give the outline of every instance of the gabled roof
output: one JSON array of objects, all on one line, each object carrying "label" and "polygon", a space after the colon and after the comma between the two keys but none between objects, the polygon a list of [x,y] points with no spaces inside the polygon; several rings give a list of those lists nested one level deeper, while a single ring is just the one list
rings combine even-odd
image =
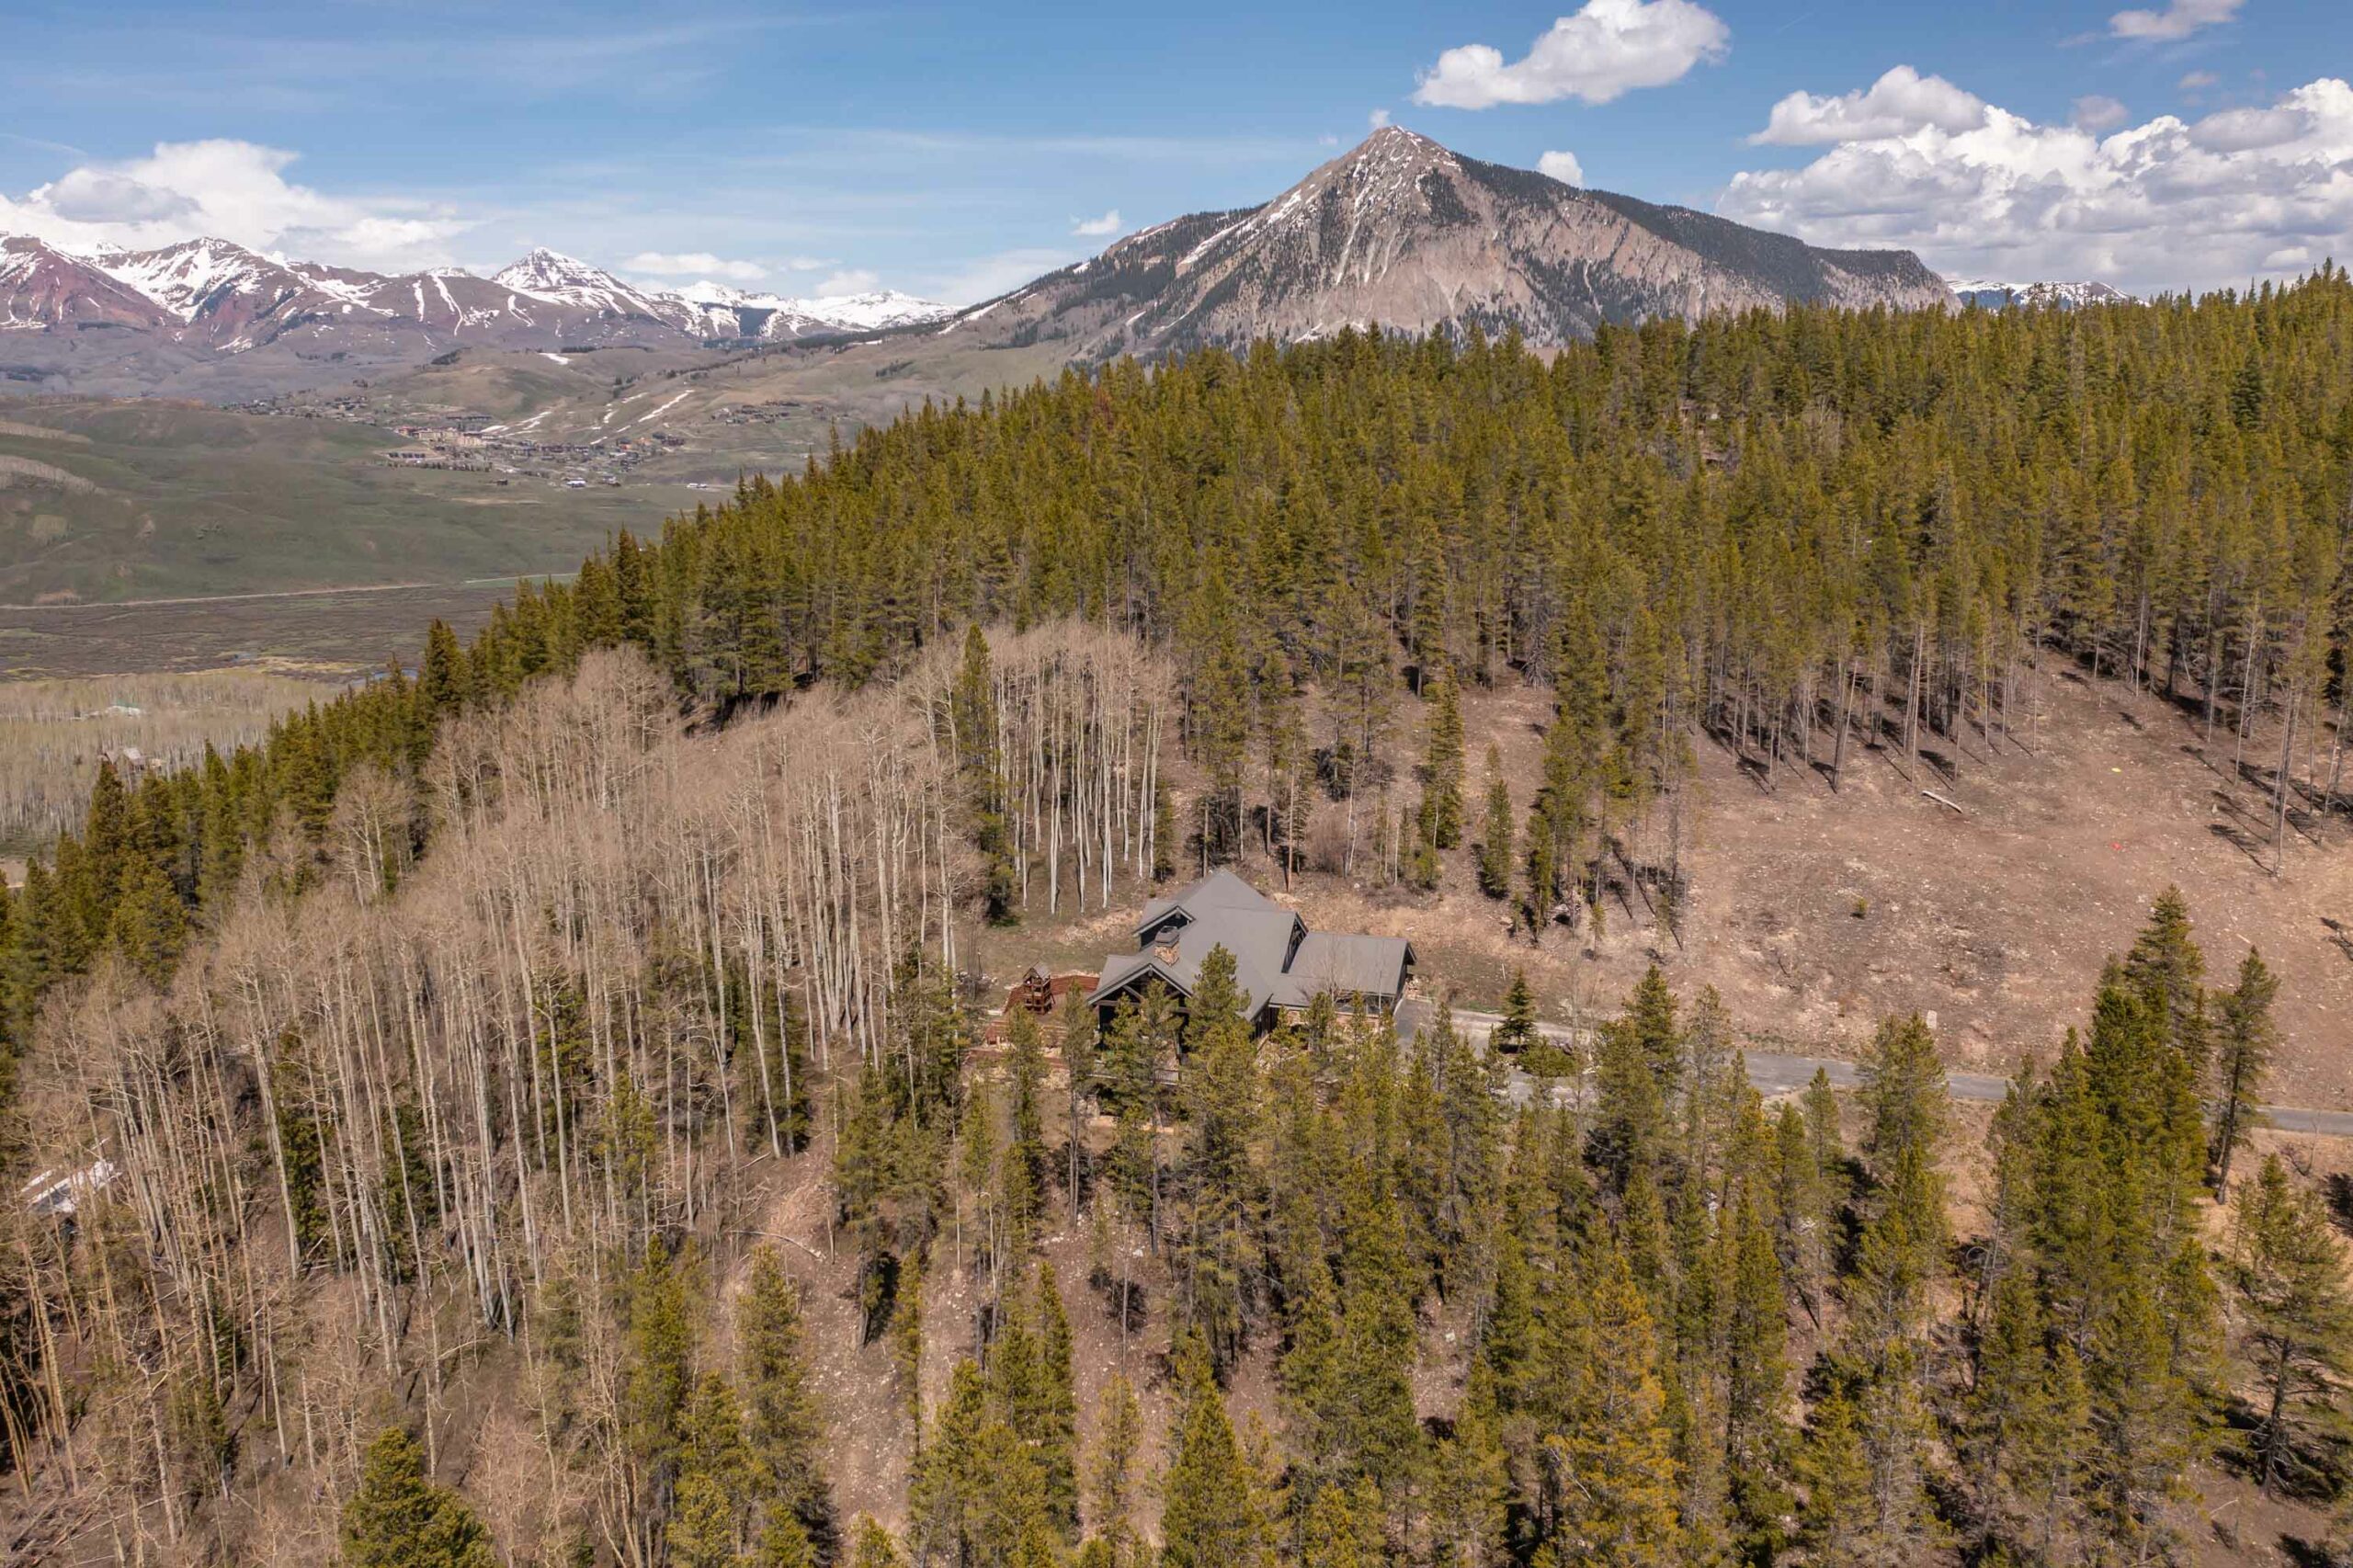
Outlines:
[{"label": "gabled roof", "polygon": [[1196,921],[1211,911],[1280,912],[1282,907],[1230,870],[1218,869],[1171,897],[1149,901],[1133,934],[1141,941],[1170,914],[1180,910]]},{"label": "gabled roof", "polygon": [[1317,994],[1327,991],[1342,996],[1356,994],[1395,997],[1401,991],[1403,971],[1413,956],[1409,942],[1404,937],[1310,932],[1300,944],[1284,977],[1286,994],[1276,998],[1282,1006],[1304,1006]]},{"label": "gabled roof", "polygon": [[1147,971],[1155,973],[1181,995],[1190,996],[1198,982],[1199,966],[1212,949],[1222,946],[1233,959],[1245,1017],[1253,1017],[1279,994],[1285,978],[1281,966],[1301,922],[1293,913],[1270,904],[1262,909],[1215,908],[1186,911],[1192,917],[1160,940],[1131,954],[1108,956],[1089,1005],[1098,1005],[1140,981]]},{"label": "gabled roof", "polygon": [[1199,966],[1214,948],[1222,947],[1233,957],[1245,1016],[1254,1019],[1266,1006],[1303,1007],[1320,992],[1395,997],[1403,988],[1404,971],[1414,957],[1405,938],[1310,933],[1300,917],[1231,872],[1220,869],[1170,898],[1152,901],[1135,929],[1139,951],[1108,956],[1088,1005],[1098,1006],[1149,977],[1156,977],[1180,995],[1190,997],[1198,983]]}]

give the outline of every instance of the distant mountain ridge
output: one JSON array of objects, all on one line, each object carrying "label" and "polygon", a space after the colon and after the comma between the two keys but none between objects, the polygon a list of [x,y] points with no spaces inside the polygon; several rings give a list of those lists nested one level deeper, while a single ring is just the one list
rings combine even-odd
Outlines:
[{"label": "distant mountain ridge", "polygon": [[892,293],[813,300],[645,289],[551,249],[536,249],[486,279],[455,267],[392,276],[275,258],[224,240],[202,237],[147,251],[73,252],[28,236],[0,236],[0,332],[120,327],[161,335],[177,344],[233,355],[295,335],[303,347],[383,350],[409,338],[426,353],[469,344],[512,347],[618,345],[679,346],[835,335],[944,317],[949,307]]},{"label": "distant mountain ridge", "polygon": [[116,395],[161,392],[223,402],[332,382],[468,347],[516,350],[826,346],[881,334],[927,342],[921,358],[1040,346],[1067,364],[1326,336],[1349,326],[1518,335],[1539,347],[1590,337],[1602,324],[1818,303],[1858,308],[1952,309],[1955,294],[1911,252],[1826,249],[1702,212],[1571,186],[1541,174],[1463,157],[1415,132],[1384,127],[1262,206],[1184,216],[1142,231],[1007,294],[960,311],[889,291],[798,300],[703,282],[675,289],[643,286],[557,252],[537,249],[487,278],[450,267],[394,276],[276,258],[214,238],[142,251],[78,254],[27,237],[0,237],[0,381]]},{"label": "distant mountain ridge", "polygon": [[1543,175],[1461,156],[1423,136],[1385,127],[1263,206],[1183,217],[1122,239],[1101,254],[952,317],[934,331],[995,344],[1065,342],[1074,359],[1153,355],[1256,339],[1324,337],[1348,326],[1518,332],[1537,346],[1588,337],[1604,323],[1709,314],[1805,301],[1859,307],[1949,308],[1953,298],[1942,280],[1908,251],[1828,250],[1703,213],[1570,186]]},{"label": "distant mountain ridge", "polygon": [[2095,304],[2140,302],[2139,298],[2098,280],[2014,282],[1957,278],[1947,280],[1953,294],[1963,305],[1974,304],[1991,310],[2009,307],[2074,309]]}]

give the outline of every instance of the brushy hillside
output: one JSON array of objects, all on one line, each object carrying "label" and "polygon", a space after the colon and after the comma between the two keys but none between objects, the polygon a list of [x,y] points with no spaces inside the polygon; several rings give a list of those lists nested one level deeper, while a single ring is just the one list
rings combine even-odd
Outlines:
[{"label": "brushy hillside", "polygon": [[1374,1563],[1558,1562],[1631,1540],[1649,1561],[1929,1562],[1963,1549],[2052,1549],[2063,1561],[2187,1550],[2217,1446],[2300,1530],[2336,1478],[2329,1361],[2346,1342],[2343,1261],[2317,1193],[2245,1150],[2277,983],[2257,961],[2211,976],[2180,901],[2168,895],[2086,1011],[2087,1032],[1999,1113],[1966,1210],[1949,1193],[1965,1155],[1931,1033],[1917,1017],[1882,1023],[1860,1094],[1765,1104],[1738,1072],[1737,1021],[1711,994],[1678,999],[1653,971],[1604,1029],[1571,1049],[1431,1028],[1411,1040],[1332,1004],[1254,1041],[1215,954],[1185,1017],[1155,993],[1097,1038],[1086,1011],[1018,1020],[993,1049],[949,979],[1010,855],[1038,904],[1132,908],[1170,869],[1151,714],[1172,677],[1121,636],[1055,628],[941,652],[892,684],[698,729],[634,651],[599,652],[507,704],[449,718],[413,778],[354,769],[313,835],[292,824],[241,869],[216,932],[181,949],[154,893],[124,892],[113,945],[34,1031],[17,1108],[42,1201],[7,1215],[13,1540],[28,1561],[240,1562],[1324,1562],[1336,1541]]},{"label": "brushy hillside", "polygon": [[[2075,982],[2079,1035],[2001,1111],[1969,1205],[1948,1201],[1965,1159],[1925,1018],[1881,1019],[1859,1096],[1766,1107],[1733,1070],[1734,1012],[1645,972],[1577,1057],[1505,1033],[1561,1106],[1442,1025],[1406,1041],[1331,1012],[1254,1043],[1208,981],[1182,1023],[1157,999],[1095,1040],[1079,1017],[983,1053],[959,976],[975,925],[1135,903],[1182,868],[1319,861],[1409,898],[1470,875],[1528,942],[1597,944],[1632,908],[1662,949],[1710,915],[1693,847],[1701,745],[1719,746],[1768,795],[1900,767],[1890,815],[2049,735],[2037,694],[2069,676],[2177,706],[2201,758],[2269,809],[2232,826],[2259,866],[2339,853],[2352,382],[2337,352],[2353,291],[2333,268],[2295,290],[2153,307],[1929,318],[1811,312],[1608,333],[1546,362],[1506,346],[1362,337],[1082,377],[910,418],[516,596],[467,647],[437,626],[421,660],[187,776],[97,779],[88,814],[0,904],[11,1168],[51,1176],[7,1221],[6,1408],[30,1551],[187,1559],[352,1559],[733,1563],[741,1553],[934,1563],[1302,1562],[2144,1561],[2187,1551],[2220,1459],[2315,1551],[2343,1463],[2332,1426],[2347,1347],[2341,1258],[2315,1185],[2245,1145],[2290,976],[2231,942],[2207,954],[2180,897],[2160,897],[2123,960]],[[1534,687],[1533,743],[1509,774],[1467,755],[1466,691]]]}]

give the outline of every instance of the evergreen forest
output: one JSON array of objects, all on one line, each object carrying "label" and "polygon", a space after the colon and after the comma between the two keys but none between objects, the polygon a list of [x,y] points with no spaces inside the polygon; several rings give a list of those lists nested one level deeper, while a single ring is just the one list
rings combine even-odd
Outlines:
[{"label": "evergreen forest", "polygon": [[[1927,1020],[1879,1020],[1854,1086],[1760,1096],[1723,1002],[1652,973],[1589,1028],[1542,1035],[1522,985],[1491,1040],[1435,1004],[1416,1029],[1333,1002],[1254,1038],[1229,955],[1211,955],[1194,996],[992,1020],[971,957],[979,934],[1110,915],[1222,863],[1283,886],[1322,866],[1411,899],[1459,867],[1528,944],[1559,943],[1633,889],[1672,948],[1688,920],[1699,756],[1719,747],[1768,792],[1880,758],[1928,791],[2063,734],[2036,726],[2040,682],[2115,683],[2175,704],[2208,757],[2271,801],[2270,871],[2344,851],[2343,739],[2353,693],[2353,282],[2331,265],[2293,287],[2078,311],[1787,312],[1646,324],[1561,350],[1372,333],[1091,371],[904,417],[516,594],[470,642],[435,624],[418,658],[188,770],[101,775],[86,817],[0,894],[0,1166],[21,1197],[0,1220],[0,1537],[26,1562],[925,1568],[2186,1562],[2218,1538],[2200,1497],[2227,1483],[2309,1517],[2313,1561],[2353,1561],[2339,1528],[2353,1311],[2331,1190],[2260,1128],[2279,1030],[2280,975],[2167,888],[1986,1115],[1955,1103]],[[1466,692],[1533,688],[1550,713],[1534,770],[1469,779]]]}]

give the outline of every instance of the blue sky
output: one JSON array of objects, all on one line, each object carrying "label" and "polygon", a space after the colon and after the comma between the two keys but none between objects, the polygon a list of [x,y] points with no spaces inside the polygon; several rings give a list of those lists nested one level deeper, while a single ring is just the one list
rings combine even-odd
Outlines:
[{"label": "blue sky", "polygon": [[2353,254],[2353,31],[2340,5],[2307,0],[2169,0],[2168,4],[1753,5],[1733,0],[1590,0],[1585,6],[1194,4],[1154,17],[1123,6],[642,6],[406,4],[107,6],[0,0],[0,225],[71,244],[148,244],[204,230],[284,253],[385,268],[451,263],[486,269],[542,244],[650,281],[719,278],[799,294],[881,283],[958,301],[983,297],[1163,218],[1267,199],[1387,118],[1480,158],[1556,170],[1595,186],[1722,212],[1825,243],[1910,244],[1942,271],[2009,278],[2096,275],[2138,288],[2221,286]]}]

